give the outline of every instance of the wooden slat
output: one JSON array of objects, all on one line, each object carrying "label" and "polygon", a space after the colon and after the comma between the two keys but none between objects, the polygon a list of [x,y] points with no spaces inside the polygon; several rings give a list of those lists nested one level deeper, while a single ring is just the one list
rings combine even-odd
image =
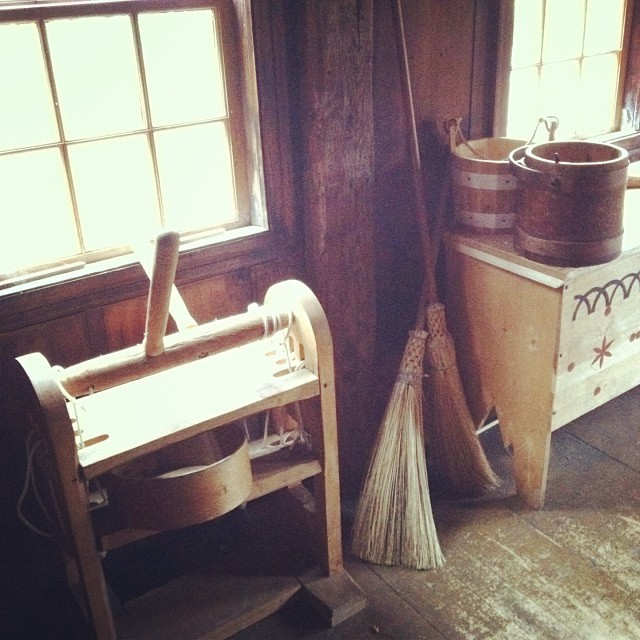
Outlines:
[{"label": "wooden slat", "polygon": [[80,464],[87,478],[98,476],[141,455],[155,451],[167,445],[235,420],[242,414],[257,413],[273,406],[274,398],[279,405],[311,397],[319,392],[318,378],[307,369],[281,375],[273,375],[284,368],[264,355],[265,341],[248,345],[80,399],[80,424],[86,439],[108,435],[108,438],[79,451]]},{"label": "wooden slat", "polygon": [[253,487],[248,499],[252,500],[263,496],[279,488],[293,485],[322,472],[321,464],[314,458],[297,463],[280,459],[274,461],[266,457],[252,461]]},{"label": "wooden slat", "polygon": [[186,640],[214,640],[228,638],[232,635],[280,609],[300,588],[299,582],[294,578],[286,576],[224,576],[203,573],[187,575],[127,603],[127,615],[116,621],[118,636],[121,640]]}]

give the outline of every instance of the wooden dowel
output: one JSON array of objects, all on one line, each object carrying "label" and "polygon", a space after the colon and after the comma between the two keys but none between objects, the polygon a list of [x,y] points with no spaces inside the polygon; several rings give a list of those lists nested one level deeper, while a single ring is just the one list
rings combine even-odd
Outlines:
[{"label": "wooden dowel", "polygon": [[287,329],[292,316],[288,310],[284,311],[269,310],[265,314],[264,307],[194,327],[165,337],[164,342],[164,350],[156,356],[146,355],[143,345],[139,345],[95,358],[69,367],[60,372],[59,379],[64,388],[75,398],[132,381],[198,359],[264,338],[266,321],[266,335],[272,335],[276,329]]},{"label": "wooden dowel", "polygon": [[164,336],[166,331],[173,284],[177,266],[180,239],[178,233],[170,231],[159,234],[156,239],[154,260],[149,290],[144,341],[143,343],[145,354],[149,356],[156,357],[164,351]]},{"label": "wooden dowel", "polygon": [[[183,330],[197,325],[197,323],[191,314],[175,284],[171,288],[169,303],[169,313],[175,322],[178,330]],[[140,263],[147,276],[151,279],[153,271],[153,257],[150,252],[146,250],[146,246],[140,246],[135,249]]]}]

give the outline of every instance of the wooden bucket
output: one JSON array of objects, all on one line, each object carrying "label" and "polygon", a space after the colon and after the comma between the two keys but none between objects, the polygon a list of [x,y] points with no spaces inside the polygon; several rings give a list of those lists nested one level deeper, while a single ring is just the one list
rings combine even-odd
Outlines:
[{"label": "wooden bucket", "polygon": [[517,184],[509,168],[509,154],[514,150],[524,145],[525,141],[506,138],[486,138],[463,143],[456,146],[452,161],[454,192],[454,213],[457,226],[476,232],[487,233],[511,232],[515,224]]},{"label": "wooden bucket", "polygon": [[509,154],[511,169],[518,181],[517,213],[514,234],[514,243],[517,251],[528,258],[550,265],[580,267],[608,262],[620,255],[623,235],[623,213],[629,161],[628,154],[624,149],[610,144],[581,141],[549,142],[518,149]]},{"label": "wooden bucket", "polygon": [[115,470],[108,479],[109,502],[130,528],[159,531],[189,526],[207,521],[225,514],[245,502],[252,488],[252,477],[246,437],[239,425],[230,424],[166,447],[160,451],[143,456]]}]

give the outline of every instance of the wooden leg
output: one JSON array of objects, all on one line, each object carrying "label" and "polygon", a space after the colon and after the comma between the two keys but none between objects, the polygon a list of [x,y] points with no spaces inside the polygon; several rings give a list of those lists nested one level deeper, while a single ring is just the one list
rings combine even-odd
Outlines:
[{"label": "wooden leg", "polygon": [[[81,483],[76,489],[77,500],[68,502],[70,531],[68,533],[71,545],[75,550],[75,561],[77,574],[80,583],[84,589],[88,611],[98,640],[110,640],[115,638],[115,629],[101,561],[96,546],[89,513],[86,507],[88,500],[84,487]],[[73,573],[68,572],[68,578],[73,577]],[[68,495],[73,497],[73,492],[69,491]]]},{"label": "wooden leg", "polygon": [[512,413],[498,406],[497,411],[500,428],[506,445],[512,449],[513,457],[513,465],[517,492],[530,508],[539,509],[544,505],[550,452],[551,432],[550,419],[543,413],[534,416],[534,411]]},{"label": "wooden leg", "polygon": [[504,443],[513,447],[515,476],[518,493],[530,507],[541,508],[543,504],[548,466],[557,354],[558,331],[555,324],[561,313],[561,297],[554,287],[525,278],[471,256],[453,250],[448,252],[449,304],[448,319],[457,343],[458,360],[472,415],[480,419],[492,406],[496,407]]}]

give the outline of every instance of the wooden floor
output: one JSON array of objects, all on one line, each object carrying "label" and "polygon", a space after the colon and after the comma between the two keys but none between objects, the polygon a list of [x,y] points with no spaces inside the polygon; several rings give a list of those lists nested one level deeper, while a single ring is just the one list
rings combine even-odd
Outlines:
[{"label": "wooden floor", "polygon": [[[375,638],[398,640],[444,639],[453,640],[640,640],[640,388],[625,395],[554,433],[546,506],[542,511],[529,511],[515,498],[510,456],[502,446],[497,428],[481,436],[492,465],[504,481],[497,492],[474,501],[434,500],[434,515],[447,565],[441,569],[421,572],[394,567],[373,566],[347,556],[347,569],[370,600],[367,609],[331,629],[325,629],[298,595],[277,613],[234,636],[234,640],[355,640]],[[244,541],[235,536],[201,531],[189,534],[179,542],[165,538],[170,571],[182,562],[178,549],[191,549],[196,559],[213,546],[234,545],[242,553]],[[142,579],[157,580],[159,564],[153,564],[155,575],[144,576],[141,567],[148,567],[142,551],[124,560],[124,571],[108,566],[119,558],[107,556],[107,569],[114,589],[129,598],[127,577],[136,574]],[[86,637],[65,627],[75,617],[68,615],[53,625],[53,617],[65,608],[52,600],[45,609],[51,617],[38,628],[55,628],[54,636],[25,634],[17,637]],[[280,553],[295,558],[300,553],[285,541],[284,550],[265,547],[262,551],[266,560],[276,562]],[[42,621],[42,601],[31,619]],[[346,527],[354,505],[345,504]]]},{"label": "wooden floor", "polygon": [[323,630],[305,618],[301,607],[282,612],[235,636],[235,640],[341,639],[390,638],[396,640],[442,639],[487,640],[636,640],[640,638],[640,389],[636,389],[554,433],[546,505],[542,511],[528,511],[514,496],[510,456],[503,448],[496,428],[481,436],[494,469],[504,479],[500,490],[478,501],[436,501],[433,512],[447,563],[443,569],[420,572],[400,568],[373,566],[348,558],[347,569],[370,599],[368,609],[330,630]]}]

